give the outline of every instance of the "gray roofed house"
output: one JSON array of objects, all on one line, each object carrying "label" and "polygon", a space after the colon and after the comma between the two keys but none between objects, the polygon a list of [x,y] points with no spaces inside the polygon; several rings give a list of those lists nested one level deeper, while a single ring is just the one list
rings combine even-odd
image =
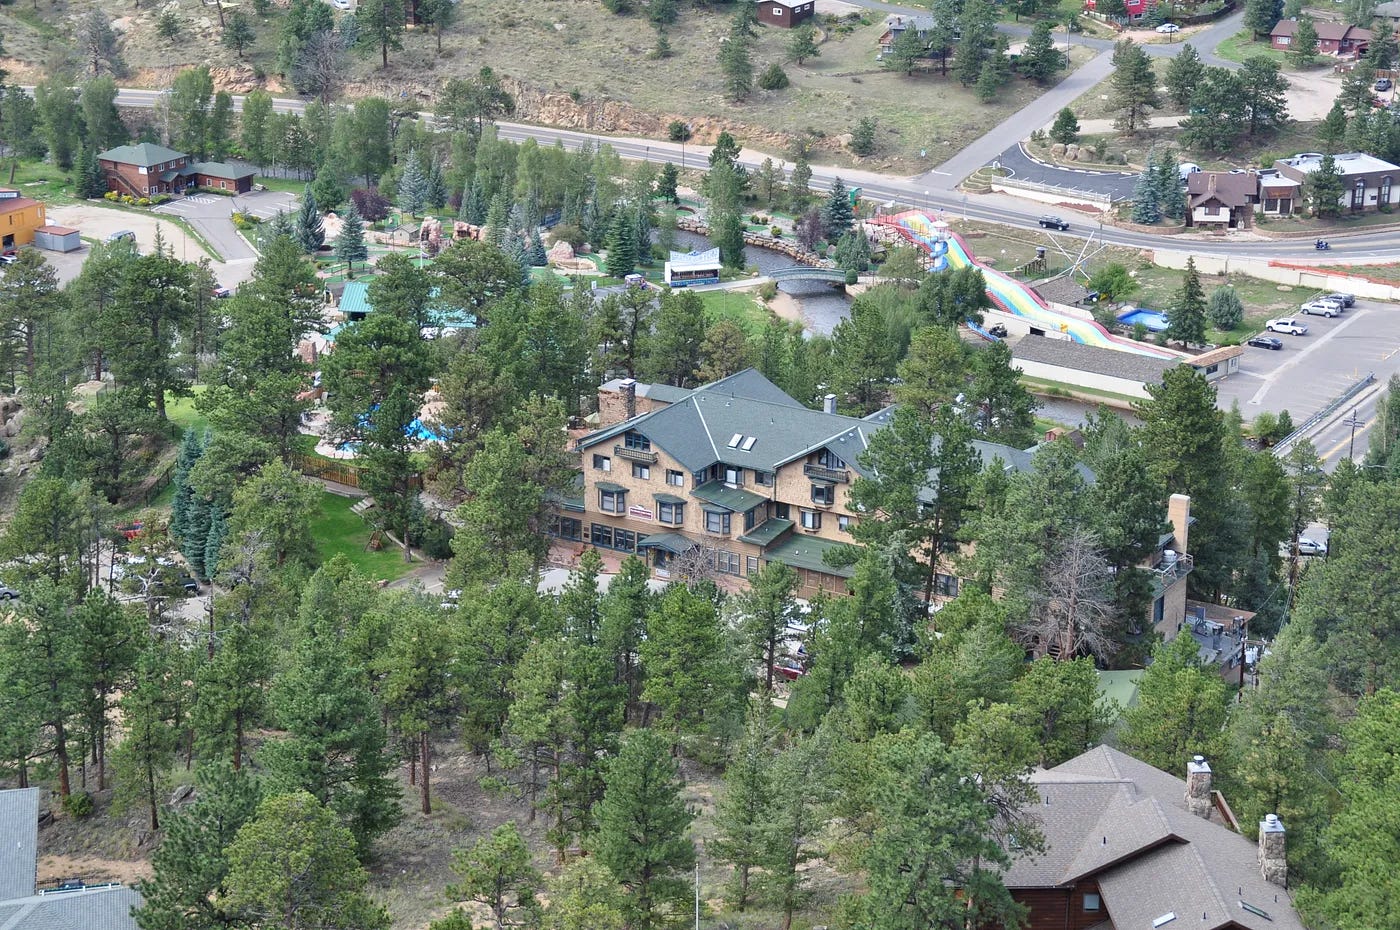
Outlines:
[{"label": "gray roofed house", "polygon": [[1031,906],[1033,926],[1085,926],[1090,923],[1114,930],[1182,926],[1210,930],[1304,930],[1281,879],[1284,830],[1276,821],[1265,830],[1264,851],[1239,833],[1225,800],[1212,790],[1209,764],[1191,764],[1192,785],[1116,750],[1100,746],[1054,768],[1030,775],[1041,800],[1028,812],[1045,838],[1045,853],[1018,857],[1002,878],[1014,896]]},{"label": "gray roofed house", "polygon": [[1028,377],[1054,382],[1063,382],[1091,390],[1097,390],[1137,398],[1147,398],[1146,385],[1159,383],[1164,373],[1180,362],[1173,360],[1086,345],[1069,340],[1027,335],[1012,348],[1012,365]]},{"label": "gray roofed house", "polygon": [[1400,0],[1389,0],[1376,6],[1375,11],[1375,15],[1385,19],[1393,24],[1400,23]]},{"label": "gray roofed house", "polygon": [[38,814],[39,790],[30,788],[0,791],[0,882],[0,930],[137,930],[132,910],[143,902],[140,894],[133,888],[117,884],[65,886],[61,889],[36,891]]}]

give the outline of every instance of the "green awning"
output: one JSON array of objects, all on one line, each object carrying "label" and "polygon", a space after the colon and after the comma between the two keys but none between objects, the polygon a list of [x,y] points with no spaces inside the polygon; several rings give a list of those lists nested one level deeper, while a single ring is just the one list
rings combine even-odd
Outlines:
[{"label": "green awning", "polygon": [[764,503],[767,498],[741,489],[728,487],[723,482],[713,481],[692,490],[692,496],[732,512],[746,512]]},{"label": "green awning", "polygon": [[652,495],[657,503],[674,504],[682,504],[686,503],[684,498],[672,494],[662,493],[656,493]]},{"label": "green awning", "polygon": [[767,547],[785,532],[794,526],[794,522],[786,519],[769,519],[752,530],[739,537],[740,541],[763,547]]},{"label": "green awning", "polygon": [[854,575],[854,566],[833,566],[826,563],[824,557],[827,552],[847,546],[848,544],[800,534],[796,534],[787,537],[764,551],[764,559],[770,562],[783,562],[791,567],[815,571],[848,579]]},{"label": "green awning", "polygon": [[637,549],[659,548],[677,555],[683,554],[699,544],[678,533],[658,533],[649,535],[637,543]]},{"label": "green awning", "polygon": [[603,481],[595,482],[595,487],[599,490],[612,493],[625,492],[628,489],[621,485],[615,483]]}]

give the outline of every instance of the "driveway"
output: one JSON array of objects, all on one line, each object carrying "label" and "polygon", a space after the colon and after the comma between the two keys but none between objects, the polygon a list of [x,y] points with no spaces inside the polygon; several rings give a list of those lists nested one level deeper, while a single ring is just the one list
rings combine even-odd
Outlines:
[{"label": "driveway", "polygon": [[265,191],[238,195],[234,197],[206,194],[195,194],[174,200],[155,208],[153,212],[179,216],[185,220],[218,252],[225,262],[232,263],[255,260],[258,254],[237,231],[233,225],[231,215],[236,210],[248,213],[266,221],[280,210],[291,211],[296,207],[295,196],[286,193]]}]

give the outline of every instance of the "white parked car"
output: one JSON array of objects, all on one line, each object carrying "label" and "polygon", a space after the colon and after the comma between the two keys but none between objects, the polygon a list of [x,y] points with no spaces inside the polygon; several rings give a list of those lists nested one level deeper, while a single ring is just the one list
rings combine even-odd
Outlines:
[{"label": "white parked car", "polygon": [[1337,317],[1342,313],[1344,308],[1339,302],[1326,299],[1317,299],[1303,304],[1300,308],[1300,312],[1305,315],[1322,315],[1329,318]]},{"label": "white parked car", "polygon": [[1300,336],[1308,333],[1307,325],[1292,318],[1279,318],[1266,321],[1265,327],[1268,331]]},{"label": "white parked car", "polygon": [[1172,23],[1164,23],[1157,27],[1156,28],[1156,32],[1163,34],[1174,34],[1180,31],[1180,27]]},{"label": "white parked car", "polygon": [[[1307,557],[1324,556],[1328,553],[1327,545],[1304,536],[1300,536],[1298,540],[1298,555]],[[1279,545],[1279,554],[1281,558],[1291,558],[1291,552],[1289,543],[1285,541]]]}]

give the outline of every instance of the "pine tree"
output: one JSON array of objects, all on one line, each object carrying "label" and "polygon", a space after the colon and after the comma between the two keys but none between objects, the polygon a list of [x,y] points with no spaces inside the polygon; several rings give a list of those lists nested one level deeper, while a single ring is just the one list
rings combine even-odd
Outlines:
[{"label": "pine tree", "polygon": [[1340,150],[1345,141],[1348,125],[1347,115],[1341,101],[1337,99],[1317,130],[1318,139],[1327,153],[1334,153]]},{"label": "pine tree", "polygon": [[105,176],[101,170],[95,153],[85,148],[80,148],[74,163],[77,170],[75,185],[77,196],[86,199],[102,198],[108,188]]},{"label": "pine tree", "polygon": [[435,210],[441,210],[448,200],[448,195],[440,165],[434,159],[427,176],[425,190],[425,204]]},{"label": "pine tree", "polygon": [[750,880],[753,869],[763,865],[768,844],[774,789],[772,778],[776,739],[771,720],[771,702],[767,692],[760,692],[751,699],[745,730],[725,771],[723,793],[717,803],[714,824],[717,835],[709,849],[716,858],[733,866],[730,895],[734,905],[742,913],[751,897]]},{"label": "pine tree", "polygon": [[1076,142],[1079,137],[1079,122],[1071,109],[1065,107],[1058,113],[1049,133],[1050,138],[1055,142],[1067,145]]},{"label": "pine tree", "polygon": [[845,270],[863,273],[869,270],[871,262],[871,250],[869,240],[862,226],[843,234],[836,246],[834,257],[838,267]]},{"label": "pine tree", "polygon": [[1243,322],[1244,308],[1234,288],[1227,285],[1216,288],[1211,294],[1208,311],[1209,318],[1215,327],[1223,331],[1233,330]]},{"label": "pine tree", "polygon": [[335,240],[335,256],[345,262],[348,275],[353,276],[353,262],[364,261],[368,258],[368,249],[365,241],[363,220],[353,200],[342,215],[342,228]]},{"label": "pine tree", "polygon": [[787,57],[800,65],[808,58],[818,57],[821,53],[815,41],[816,30],[810,27],[800,27],[794,31],[787,47]]},{"label": "pine tree", "polygon": [[418,216],[427,202],[428,190],[428,178],[424,173],[415,150],[410,150],[404,161],[398,181],[396,202],[399,208],[411,216]]},{"label": "pine tree", "polygon": [[1341,213],[1341,200],[1345,191],[1342,175],[1331,153],[1325,153],[1318,167],[1307,175],[1304,182],[1304,192],[1315,216],[1322,217],[1335,217]]},{"label": "pine tree", "polygon": [[182,678],[174,671],[175,659],[168,645],[153,642],[143,654],[139,662],[134,686],[125,692],[120,702],[124,737],[112,752],[117,771],[117,800],[119,808],[138,801],[147,807],[150,830],[160,830],[159,811],[166,797],[168,773],[182,734],[175,724],[180,717]]},{"label": "pine tree", "polygon": [[226,514],[221,506],[215,504],[211,507],[203,563],[206,578],[215,578],[219,571],[222,549],[228,533]]},{"label": "pine tree", "polygon": [[202,433],[193,429],[186,429],[182,439],[180,448],[172,474],[172,485],[174,489],[169,524],[169,532],[176,541],[183,544],[187,534],[187,520],[195,492],[189,484],[190,471],[198,461],[204,452],[204,443]]},{"label": "pine tree", "polygon": [[837,177],[834,181],[824,206],[822,218],[828,241],[837,240],[850,229],[854,221],[854,215],[848,191],[841,178]]},{"label": "pine tree", "polygon": [[307,184],[304,189],[302,203],[295,227],[295,237],[306,253],[313,254],[323,247],[325,240],[324,224],[311,185]]},{"label": "pine tree", "polygon": [[1161,218],[1161,208],[1158,189],[1154,181],[1154,162],[1149,158],[1148,164],[1139,176],[1135,185],[1132,212],[1132,222],[1142,225],[1150,225],[1159,222]]},{"label": "pine tree", "polygon": [[1305,68],[1312,65],[1318,52],[1319,44],[1318,36],[1311,17],[1302,15],[1298,20],[1296,30],[1289,47],[1289,51],[1295,66],[1299,68]]},{"label": "pine tree", "polygon": [[1114,73],[1111,79],[1111,84],[1114,95],[1114,107],[1118,113],[1115,121],[1116,127],[1130,136],[1141,130],[1147,128],[1148,110],[1157,108],[1160,104],[1157,88],[1157,82],[1151,61],[1146,52],[1128,38],[1116,43],[1113,55]]},{"label": "pine tree", "polygon": [[1182,285],[1174,297],[1167,314],[1168,319],[1167,338],[1178,342],[1199,344],[1205,342],[1206,318],[1206,299],[1193,258],[1188,258]]},{"label": "pine tree", "polygon": [[605,267],[609,275],[620,279],[634,270],[636,263],[635,238],[631,225],[623,211],[618,211],[610,227],[605,245],[606,251]]},{"label": "pine tree", "polygon": [[1187,206],[1185,188],[1181,180],[1179,164],[1174,154],[1169,151],[1164,151],[1157,158],[1155,183],[1157,187],[1160,211],[1164,217],[1180,220],[1184,218]]},{"label": "pine tree", "polygon": [[679,171],[675,163],[667,162],[662,168],[659,173],[656,186],[656,194],[667,202],[673,204],[680,203],[677,191],[679,179]]},{"label": "pine tree", "polygon": [[510,203],[508,195],[503,191],[498,193],[491,199],[489,209],[485,217],[486,235],[486,242],[498,248],[503,248],[509,238],[509,226],[508,219],[510,211]]},{"label": "pine tree", "polygon": [[695,863],[695,848],[686,833],[695,816],[681,797],[682,783],[668,741],[659,733],[650,729],[634,731],[623,743],[620,752],[607,769],[605,793],[597,808],[597,833],[594,845],[595,856],[628,891],[633,930],[657,930],[670,922],[670,918],[690,900],[685,876]]},{"label": "pine tree", "polygon": [[1187,109],[1204,73],[1204,64],[1198,52],[1190,43],[1185,43],[1177,55],[1171,59],[1168,65],[1164,82],[1170,99],[1178,108]]}]

